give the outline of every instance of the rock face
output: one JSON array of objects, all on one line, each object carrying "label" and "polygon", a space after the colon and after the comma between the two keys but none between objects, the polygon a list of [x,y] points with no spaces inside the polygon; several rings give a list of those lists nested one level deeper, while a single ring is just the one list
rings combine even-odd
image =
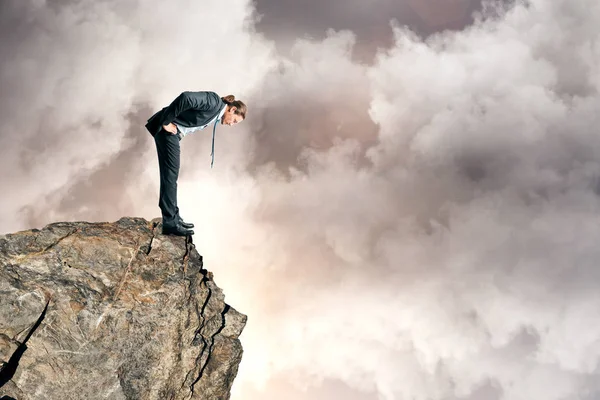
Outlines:
[{"label": "rock face", "polygon": [[114,223],[54,223],[44,228],[0,236],[0,398],[21,400],[84,399],[216,399],[227,399],[242,356],[242,347],[238,339],[247,318],[224,303],[223,293],[215,284],[210,273],[202,268],[202,258],[187,238],[161,235],[158,222],[135,218],[124,218]]}]

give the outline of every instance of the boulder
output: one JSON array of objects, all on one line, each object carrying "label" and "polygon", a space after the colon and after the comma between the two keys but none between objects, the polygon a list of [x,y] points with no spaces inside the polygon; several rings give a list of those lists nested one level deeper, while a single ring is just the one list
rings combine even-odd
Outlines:
[{"label": "boulder", "polygon": [[212,274],[203,268],[203,263],[190,238],[161,235],[158,220],[149,221],[139,218],[124,218],[112,223],[61,222],[48,225],[40,230],[36,229],[0,236],[0,397],[19,400],[118,399],[182,399],[227,400],[242,357],[242,347],[238,338],[246,322],[246,317],[225,303],[222,291],[215,283]]}]

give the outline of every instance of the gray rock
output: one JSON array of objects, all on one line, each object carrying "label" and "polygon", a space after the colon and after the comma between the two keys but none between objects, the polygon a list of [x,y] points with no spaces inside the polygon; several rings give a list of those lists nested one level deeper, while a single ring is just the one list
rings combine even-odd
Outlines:
[{"label": "gray rock", "polygon": [[[215,284],[211,273],[203,269],[202,258],[186,238],[161,235],[158,222],[135,218],[124,218],[114,223],[55,223],[42,228],[0,236],[0,376],[11,379],[0,379],[0,397],[9,396],[18,400],[57,399],[208,399],[227,399],[242,356],[242,347],[238,338],[246,322],[246,317],[225,304],[223,292]],[[23,341],[41,316],[47,303],[49,308],[25,345]],[[22,355],[17,366],[14,360],[20,351]]]}]

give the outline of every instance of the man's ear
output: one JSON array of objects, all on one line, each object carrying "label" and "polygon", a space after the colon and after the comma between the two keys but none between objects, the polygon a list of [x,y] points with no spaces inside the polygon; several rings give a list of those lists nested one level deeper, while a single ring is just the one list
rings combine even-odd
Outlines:
[{"label": "man's ear", "polygon": [[236,113],[234,112],[238,109],[234,106],[231,106],[229,110],[229,112],[234,113]]}]

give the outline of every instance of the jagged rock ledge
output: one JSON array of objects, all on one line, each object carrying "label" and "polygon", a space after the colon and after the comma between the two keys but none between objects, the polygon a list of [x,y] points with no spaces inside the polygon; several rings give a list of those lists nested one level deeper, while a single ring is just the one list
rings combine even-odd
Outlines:
[{"label": "jagged rock ledge", "polygon": [[42,228],[0,236],[0,395],[19,400],[76,399],[184,399],[227,400],[242,356],[242,348],[238,338],[246,322],[246,317],[224,303],[224,295],[214,282],[211,273],[203,269],[202,258],[187,238],[161,235],[157,220],[149,221],[139,218],[123,218],[113,223],[55,223]]}]

